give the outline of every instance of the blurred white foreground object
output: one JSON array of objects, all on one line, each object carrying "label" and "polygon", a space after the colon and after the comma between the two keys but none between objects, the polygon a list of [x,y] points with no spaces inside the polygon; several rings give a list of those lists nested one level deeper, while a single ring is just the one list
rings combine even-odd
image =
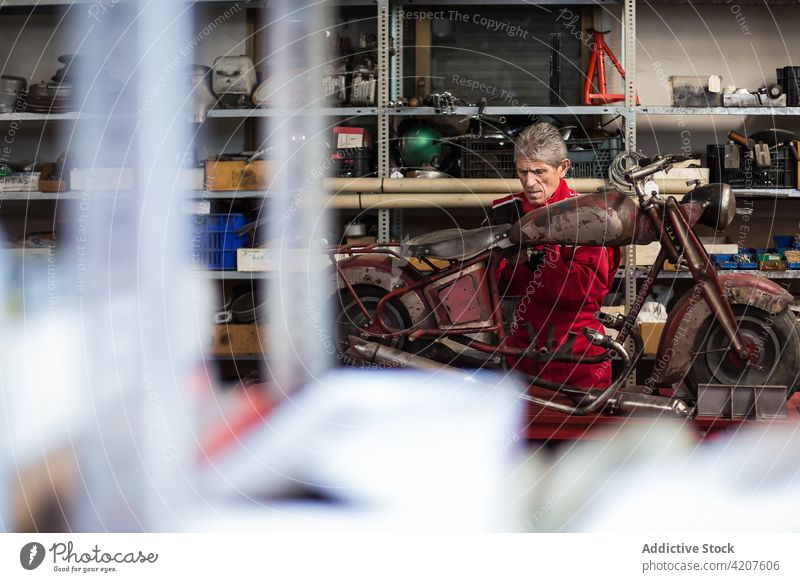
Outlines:
[{"label": "blurred white foreground object", "polygon": [[[284,402],[268,420],[210,462],[205,480],[216,515],[202,518],[197,529],[240,529],[280,530],[288,528],[364,529],[480,531],[507,530],[512,526],[503,513],[509,489],[507,478],[513,471],[516,449],[507,445],[521,430],[522,410],[516,383],[488,373],[477,373],[472,379],[460,374],[384,371],[336,370],[300,390],[293,400]],[[284,501],[301,495],[318,501]],[[262,502],[265,511],[257,511],[256,498]]]},{"label": "blurred white foreground object", "polygon": [[797,427],[782,425],[748,425],[715,442],[693,443],[691,429],[680,423],[659,422],[647,427],[624,427],[609,440],[581,443],[566,452],[552,467],[552,490],[570,489],[571,493],[564,502],[551,510],[540,531],[623,532],[761,532],[798,531],[800,527],[800,438]]}]

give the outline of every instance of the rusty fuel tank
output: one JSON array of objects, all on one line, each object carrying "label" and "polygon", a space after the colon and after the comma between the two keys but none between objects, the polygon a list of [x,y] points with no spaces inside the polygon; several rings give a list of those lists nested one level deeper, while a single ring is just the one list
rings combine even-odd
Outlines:
[{"label": "rusty fuel tank", "polygon": [[[538,209],[526,214],[510,229],[509,238],[514,244],[557,244],[599,246],[624,246],[630,244],[648,244],[660,239],[649,219],[639,210],[637,200],[623,193],[613,191],[576,196]],[[678,205],[691,226],[698,221],[704,209],[701,203],[688,202]]]}]

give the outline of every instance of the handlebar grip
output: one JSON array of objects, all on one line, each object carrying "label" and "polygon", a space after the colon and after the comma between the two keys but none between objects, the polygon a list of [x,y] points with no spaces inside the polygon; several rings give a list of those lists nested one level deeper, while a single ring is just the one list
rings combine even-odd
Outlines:
[{"label": "handlebar grip", "polygon": [[745,147],[751,151],[753,147],[753,140],[749,139],[734,131],[729,131],[728,138],[740,145]]}]

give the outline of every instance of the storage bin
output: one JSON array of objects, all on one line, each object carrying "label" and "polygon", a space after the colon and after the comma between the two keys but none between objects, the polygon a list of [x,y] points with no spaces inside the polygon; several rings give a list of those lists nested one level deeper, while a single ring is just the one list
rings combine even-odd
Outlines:
[{"label": "storage bin", "polygon": [[[623,151],[624,145],[623,138],[617,135],[612,137],[569,140],[568,144],[568,157],[572,163],[567,178],[595,178],[606,179],[611,163],[617,155]],[[582,149],[571,149],[576,147]]]},{"label": "storage bin", "polygon": [[736,169],[725,169],[724,164],[724,145],[710,144],[707,148],[707,164],[710,170],[710,176],[711,182],[721,182],[729,184],[733,188],[758,188],[762,187],[777,188],[794,188],[797,182],[797,164],[791,152],[790,145],[771,150],[771,165],[767,168],[757,168],[752,159],[745,155],[741,156],[740,167]]},{"label": "storage bin", "polygon": [[237,250],[245,245],[248,239],[248,235],[240,235],[235,232],[245,226],[246,220],[243,214],[232,213],[228,214],[195,215],[194,231],[192,239],[192,253],[203,266],[210,270],[237,270]]}]

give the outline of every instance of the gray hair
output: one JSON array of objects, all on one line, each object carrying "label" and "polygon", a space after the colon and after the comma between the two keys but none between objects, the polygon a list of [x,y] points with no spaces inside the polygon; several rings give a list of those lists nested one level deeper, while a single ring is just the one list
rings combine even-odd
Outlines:
[{"label": "gray hair", "polygon": [[515,140],[515,159],[522,158],[540,161],[554,167],[559,165],[567,156],[567,150],[566,145],[559,132],[554,126],[548,123],[538,123],[526,127]]}]

